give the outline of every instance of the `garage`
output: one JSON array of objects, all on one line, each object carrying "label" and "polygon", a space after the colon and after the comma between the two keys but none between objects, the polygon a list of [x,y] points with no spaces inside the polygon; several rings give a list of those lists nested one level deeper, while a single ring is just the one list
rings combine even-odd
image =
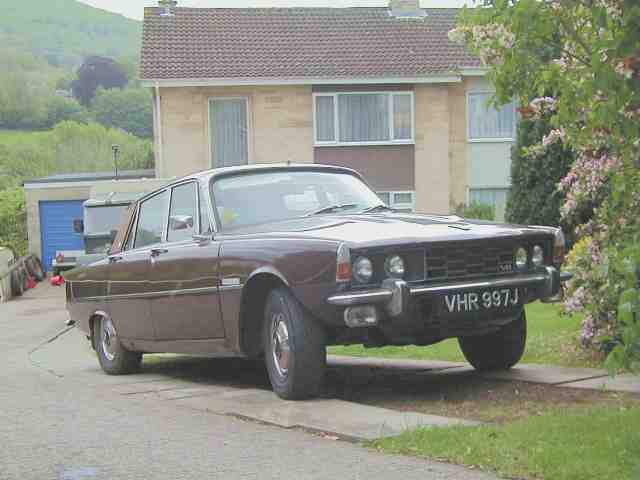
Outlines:
[{"label": "garage", "polygon": [[83,204],[84,200],[62,200],[60,201],[41,201],[39,206],[42,249],[42,262],[44,267],[47,271],[51,270],[52,261],[55,257],[56,251],[65,250],[84,250],[82,235],[73,231],[73,220],[83,218]]},{"label": "garage", "polygon": [[26,202],[29,252],[41,258],[44,267],[49,273],[57,250],[84,250],[82,235],[73,231],[73,220],[83,218],[83,202],[88,199],[114,192],[146,192],[164,185],[164,181],[155,179],[155,172],[151,170],[134,170],[128,171],[96,173],[77,173],[57,174],[49,177],[29,180],[24,183]]}]

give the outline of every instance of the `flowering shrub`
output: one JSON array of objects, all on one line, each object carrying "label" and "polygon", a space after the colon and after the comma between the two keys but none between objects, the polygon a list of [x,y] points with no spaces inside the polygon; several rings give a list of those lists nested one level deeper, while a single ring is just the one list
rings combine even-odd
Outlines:
[{"label": "flowering shrub", "polygon": [[639,298],[640,246],[640,3],[635,0],[488,0],[477,9],[464,9],[458,27],[449,34],[451,39],[463,42],[478,54],[489,70],[488,76],[496,88],[495,103],[505,103],[515,96],[520,99],[522,118],[544,119],[554,128],[537,144],[528,147],[521,153],[532,162],[544,155],[553,145],[562,144],[574,151],[576,158],[566,176],[558,185],[565,197],[561,212],[564,223],[586,238],[574,255],[575,277],[570,287],[566,308],[571,311],[582,311],[585,315],[582,334],[583,344],[612,354],[610,359],[612,366],[640,367],[640,303]]}]

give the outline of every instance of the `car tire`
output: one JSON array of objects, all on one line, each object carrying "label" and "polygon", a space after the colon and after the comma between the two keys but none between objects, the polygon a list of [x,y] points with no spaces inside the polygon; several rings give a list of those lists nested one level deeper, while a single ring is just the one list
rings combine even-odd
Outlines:
[{"label": "car tire", "polygon": [[32,277],[38,282],[43,281],[45,277],[45,273],[41,261],[37,257],[33,256],[27,259],[25,263],[27,270]]},{"label": "car tire", "polygon": [[273,390],[280,398],[288,400],[299,400],[317,396],[323,383],[326,366],[326,336],[323,326],[307,312],[290,291],[284,288],[278,288],[271,291],[266,301],[264,328],[264,340],[265,362]]},{"label": "car tire", "polygon": [[95,337],[94,343],[100,365],[104,372],[111,375],[119,375],[132,373],[138,370],[142,359],[142,354],[138,352],[132,352],[126,349],[119,341],[115,327],[111,319],[103,317],[94,325],[93,334]]},{"label": "car tire", "polygon": [[519,362],[525,350],[527,332],[526,323],[526,316],[524,311],[513,321],[501,327],[498,331],[486,335],[463,337],[458,338],[460,347],[466,359],[475,369],[480,371],[503,370],[509,369]]},{"label": "car tire", "polygon": [[17,297],[22,296],[24,292],[24,283],[21,275],[19,269],[14,269],[12,273],[10,279],[12,296]]}]

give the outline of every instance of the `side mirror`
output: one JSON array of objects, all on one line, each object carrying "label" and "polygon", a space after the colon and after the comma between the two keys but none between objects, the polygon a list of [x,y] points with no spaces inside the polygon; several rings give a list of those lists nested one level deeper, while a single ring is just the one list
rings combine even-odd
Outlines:
[{"label": "side mirror", "polygon": [[74,219],[73,222],[73,231],[76,233],[80,234],[84,233],[84,223],[83,219]]},{"label": "side mirror", "polygon": [[194,218],[191,216],[183,216],[177,215],[175,216],[171,216],[169,222],[169,228],[174,231],[181,230],[193,229],[194,225]]}]

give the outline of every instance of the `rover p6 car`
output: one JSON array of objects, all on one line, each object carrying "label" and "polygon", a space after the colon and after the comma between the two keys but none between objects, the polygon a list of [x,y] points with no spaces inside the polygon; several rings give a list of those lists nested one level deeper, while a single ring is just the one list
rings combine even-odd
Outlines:
[{"label": "rover p6 car", "polygon": [[89,338],[105,373],[122,374],[136,370],[144,353],[165,352],[213,356],[263,357],[274,391],[285,400],[316,396],[322,383],[328,345],[363,344],[367,346],[402,345],[429,345],[455,336],[466,358],[477,369],[507,369],[517,363],[524,352],[526,336],[525,304],[553,297],[559,293],[565,244],[561,230],[550,227],[510,225],[468,220],[459,217],[398,212],[385,205],[357,172],[343,168],[318,165],[257,165],[215,169],[183,178],[137,200],[130,207],[107,258],[67,274],[67,303],[71,318]]}]

